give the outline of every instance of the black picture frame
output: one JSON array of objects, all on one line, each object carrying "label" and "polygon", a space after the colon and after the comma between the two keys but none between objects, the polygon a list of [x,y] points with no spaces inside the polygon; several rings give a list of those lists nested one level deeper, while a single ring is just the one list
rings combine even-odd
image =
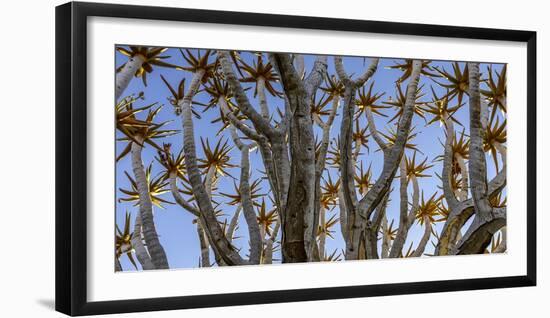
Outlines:
[{"label": "black picture frame", "polygon": [[[56,310],[69,315],[83,315],[241,305],[391,295],[529,286],[536,286],[536,32],[511,30],[356,20],[204,10],[161,7],[72,2],[56,7],[56,231]],[[87,302],[87,226],[86,222],[87,192],[87,131],[86,104],[87,18],[93,16],[158,20],[183,21],[241,25],[363,32],[387,34],[509,41],[527,43],[527,209],[527,274],[523,276],[404,283],[343,287],[287,290],[208,295],[91,302]]]}]

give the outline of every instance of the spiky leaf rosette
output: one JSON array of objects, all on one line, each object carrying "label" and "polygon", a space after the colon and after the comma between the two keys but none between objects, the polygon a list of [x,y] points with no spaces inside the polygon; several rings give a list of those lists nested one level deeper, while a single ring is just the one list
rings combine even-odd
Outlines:
[{"label": "spiky leaf rosette", "polygon": [[507,137],[506,124],[506,120],[503,121],[501,125],[499,122],[499,118],[496,118],[496,120],[488,125],[483,136],[483,147],[485,152],[490,152],[494,162],[495,167],[498,172],[499,168],[499,164],[497,156],[497,144],[502,144],[506,143]]},{"label": "spiky leaf rosette", "polygon": [[[246,75],[239,81],[246,83],[257,83],[259,78],[263,78],[265,84],[265,88],[272,96],[276,96],[281,97],[283,94],[275,89],[272,84],[280,80],[279,76],[274,72],[273,66],[270,62],[264,63],[262,54],[256,54],[256,60],[254,60],[252,65],[248,64],[241,59],[239,64],[237,65]],[[256,97],[258,93],[258,88],[256,84],[254,93],[254,97]]]},{"label": "spiky leaf rosette", "polygon": [[[141,77],[143,82],[146,87],[147,85],[147,74],[153,72],[153,66],[165,67],[168,68],[181,69],[181,67],[173,64],[168,63],[163,61],[165,59],[170,58],[170,56],[166,56],[160,55],[165,52],[169,48],[157,47],[133,46],[128,47],[116,47],[116,50],[122,54],[130,57],[134,57],[138,55],[142,56],[144,60],[140,68],[138,68],[134,75],[137,77]],[[120,72],[126,63],[117,68],[116,72]]]},{"label": "spiky leaf rosette", "polygon": [[441,126],[445,126],[447,117],[451,119],[454,122],[461,126],[464,126],[453,116],[458,109],[464,104],[458,104],[452,107],[449,104],[450,101],[448,92],[440,98],[432,87],[430,87],[432,92],[432,101],[426,104],[426,106],[423,110],[427,113],[433,115],[432,119],[426,123],[426,127],[433,123],[439,121]]},{"label": "spiky leaf rosette", "polygon": [[266,206],[265,199],[262,199],[262,202],[258,208],[257,206],[257,218],[258,224],[262,227],[264,231],[267,235],[271,235],[272,233],[271,225],[275,223],[277,219],[277,216],[276,209],[272,209],[268,211]]},{"label": "spiky leaf rosette", "polygon": [[336,224],[337,224],[339,220],[336,216],[337,215],[334,215],[331,217],[322,224],[318,225],[317,236],[319,236],[322,234],[333,239],[334,239],[333,234],[335,231],[331,228]]},{"label": "spiky leaf rosette", "polygon": [[333,75],[329,76],[327,73],[325,76],[325,85],[327,86],[321,87],[320,88],[321,90],[329,95],[331,99],[343,97],[345,88],[343,82],[338,80],[335,75]]},{"label": "spiky leaf rosette", "polygon": [[[151,177],[152,169],[151,163],[146,170],[146,178],[148,186],[148,190],[151,202],[151,203],[160,208],[165,209],[162,205],[163,203],[168,204],[175,204],[162,198],[161,199],[161,195],[169,191],[167,188],[168,182],[160,175],[154,178]],[[125,175],[126,175],[131,185],[131,189],[127,189],[119,188],[119,192],[120,191],[127,196],[118,199],[119,202],[135,202],[134,206],[139,206],[139,193],[137,183],[135,179],[127,172],[125,170]]]},{"label": "spiky leaf rosette", "polygon": [[126,212],[124,225],[124,229],[122,232],[117,224],[116,226],[115,239],[115,254],[118,260],[122,255],[122,254],[126,254],[129,260],[137,271],[138,267],[133,257],[132,251],[133,253],[132,239],[134,234],[131,230],[131,214],[128,212]]},{"label": "spiky leaf rosette", "polygon": [[369,86],[368,90],[366,90],[366,86],[363,86],[361,90],[358,93],[358,97],[355,101],[355,106],[356,104],[357,110],[355,116],[358,117],[364,113],[368,109],[373,113],[385,117],[389,117],[382,113],[381,110],[391,108],[391,106],[386,106],[377,104],[378,100],[386,94],[384,92],[380,93],[372,93],[374,82],[373,80]]},{"label": "spiky leaf rosette", "polygon": [[431,197],[426,200],[424,196],[424,192],[422,190],[421,202],[416,212],[415,216],[419,224],[423,225],[427,218],[431,224],[435,222],[435,218],[439,213],[439,207],[442,196],[437,194],[435,191]]},{"label": "spiky leaf rosette", "polygon": [[[406,92],[403,92],[402,88],[400,83],[396,83],[396,98],[394,99],[391,98],[382,103],[388,105],[387,108],[392,106],[397,109],[396,113],[389,121],[389,123],[400,119],[402,115],[405,108],[406,100]],[[425,119],[424,111],[421,106],[427,104],[419,100],[426,95],[422,92],[423,86],[419,86],[415,93],[414,110],[414,114],[415,114],[424,119]]]},{"label": "spiky leaf rosette", "polygon": [[216,72],[219,66],[219,62],[217,58],[215,60],[212,64],[209,60],[209,58],[212,54],[212,50],[205,50],[205,52],[201,57],[201,50],[197,48],[197,55],[195,56],[189,49],[185,49],[185,53],[183,50],[179,49],[180,53],[184,59],[189,65],[185,67],[180,67],[180,69],[195,73],[200,70],[204,70],[204,73],[201,79],[201,83],[206,83],[209,78],[216,76]]},{"label": "spiky leaf rosette", "polygon": [[[396,126],[393,126],[388,128],[388,132],[386,133],[380,133],[387,141],[387,142],[390,146],[394,145],[397,138],[397,131]],[[414,129],[414,126],[410,131],[409,136],[408,134],[406,145],[405,143],[405,148],[408,149],[414,150],[419,152],[421,153],[423,152],[418,149],[417,144],[413,144],[411,141],[418,135],[417,133],[413,133]]]},{"label": "spiky leaf rosette", "polygon": [[425,173],[425,171],[434,166],[432,165],[427,163],[428,158],[427,157],[421,162],[417,164],[416,161],[416,150],[411,158],[407,157],[405,157],[405,162],[407,177],[407,181],[411,181],[410,180],[413,176],[417,178],[421,178],[430,177],[430,175]]},{"label": "spiky leaf rosette", "polygon": [[[403,71],[403,74],[395,82],[400,83],[408,79],[412,75],[413,65],[413,59],[407,59],[398,63],[394,61],[394,65],[386,67],[389,69],[397,69]],[[432,61],[428,61],[424,60],[426,61],[422,61],[421,70],[421,75],[432,77],[441,77],[436,73],[435,73],[430,65]]]},{"label": "spiky leaf rosette", "polygon": [[[120,138],[117,138],[117,141],[129,142],[122,152],[117,156],[116,161],[120,160],[131,151],[131,144],[136,143],[143,147],[145,142],[160,151],[164,150],[154,141],[158,139],[177,134],[179,130],[173,130],[161,129],[172,121],[167,121],[159,123],[154,122],[155,118],[159,113],[162,108],[162,105],[152,109],[158,103],[154,103],[144,107],[136,109],[133,109],[132,103],[126,103],[122,101],[116,105],[116,126],[118,130],[122,132],[124,136]],[[149,110],[145,119],[137,119],[135,115],[145,110]]]},{"label": "spiky leaf rosette", "polygon": [[230,163],[230,158],[229,153],[233,148],[228,144],[227,140],[218,139],[218,140],[214,148],[211,147],[208,138],[205,139],[201,138],[201,143],[203,151],[205,158],[199,160],[200,164],[198,166],[199,168],[204,169],[205,173],[211,167],[215,169],[216,173],[222,176],[227,175],[231,176],[226,169],[236,167],[238,166]]},{"label": "spiky leaf rosette", "polygon": [[321,204],[325,209],[329,209],[335,206],[337,202],[341,181],[339,177],[334,183],[329,173],[327,178],[323,178],[323,183],[321,186],[322,193],[321,198]]},{"label": "spiky leaf rosette", "polygon": [[354,179],[356,183],[356,185],[360,194],[365,195],[370,189],[373,186],[371,165],[369,165],[368,169],[364,170],[363,166],[363,162],[361,162],[359,170],[354,176]]},{"label": "spiky leaf rosette", "polygon": [[[231,200],[225,204],[236,206],[242,204],[242,196],[240,188],[234,180],[233,185],[234,189],[234,193],[230,193],[220,192],[221,195]],[[261,204],[257,200],[258,198],[263,197],[266,193],[260,193],[261,189],[261,179],[256,179],[251,183],[250,188],[250,197],[254,205],[261,207]]]},{"label": "spiky leaf rosette", "polygon": [[490,117],[492,122],[499,108],[503,113],[507,113],[507,105],[506,101],[507,95],[507,83],[506,85],[507,77],[506,78],[507,70],[507,63],[502,68],[500,73],[497,72],[497,80],[495,81],[493,73],[492,65],[488,67],[488,79],[485,83],[487,84],[488,88],[487,90],[481,90],[481,92],[489,102],[488,105],[492,108]]},{"label": "spiky leaf rosette", "polygon": [[461,70],[459,62],[453,62],[452,65],[453,70],[452,73],[447,71],[443,68],[434,67],[435,70],[443,77],[447,80],[447,83],[440,82],[432,78],[432,80],[447,90],[447,94],[444,96],[451,100],[456,96],[458,100],[458,105],[462,105],[462,100],[464,95],[468,95],[469,83],[469,70],[466,64],[463,68],[465,69]]},{"label": "spiky leaf rosette", "polygon": [[154,158],[159,162],[164,169],[160,176],[161,180],[166,180],[170,178],[170,174],[175,173],[178,178],[184,179],[186,172],[185,164],[184,160],[185,160],[183,149],[182,148],[176,157],[171,151],[171,144],[167,143],[163,143],[163,151],[158,150],[158,156]]}]

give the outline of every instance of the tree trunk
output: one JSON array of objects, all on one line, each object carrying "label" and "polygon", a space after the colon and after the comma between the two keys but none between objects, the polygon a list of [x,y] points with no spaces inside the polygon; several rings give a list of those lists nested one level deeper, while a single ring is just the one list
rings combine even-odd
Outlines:
[{"label": "tree trunk", "polygon": [[481,121],[480,93],[479,88],[479,65],[476,63],[468,63],[469,75],[470,75],[469,92],[470,126],[470,139],[469,154],[470,158],[469,162],[470,168],[469,174],[471,181],[471,189],[474,200],[474,204],[477,217],[484,221],[491,221],[491,208],[486,191],[487,187],[486,178],[487,180],[487,173],[485,153],[483,149],[483,140],[484,132]]},{"label": "tree trunk", "polygon": [[150,256],[148,252],[143,244],[143,240],[141,218],[139,214],[135,218],[134,230],[132,240],[131,242],[135,252],[136,257],[141,265],[143,270],[155,269],[155,267],[151,260]]},{"label": "tree trunk", "polygon": [[423,254],[425,250],[426,246],[430,239],[432,230],[431,226],[432,226],[430,221],[428,217],[424,217],[424,224],[425,228],[424,229],[424,233],[417,247],[412,255],[414,257],[421,257]]},{"label": "tree trunk", "polygon": [[273,260],[273,246],[277,238],[280,227],[281,224],[280,219],[278,219],[273,229],[272,234],[268,240],[267,239],[265,250],[265,254],[263,259],[262,264],[272,264]]},{"label": "tree trunk", "polygon": [[210,250],[207,237],[199,218],[196,223],[197,229],[197,234],[199,241],[201,256],[200,261],[201,267],[211,267],[210,254]]},{"label": "tree trunk", "polygon": [[222,258],[226,265],[240,265],[247,264],[233,247],[226,237],[217,219],[209,196],[204,184],[201,179],[201,173],[197,164],[196,150],[193,123],[193,116],[191,106],[193,98],[197,92],[202,78],[205,72],[202,68],[194,73],[193,77],[183,102],[182,109],[183,142],[184,146],[185,162],[190,183],[192,185],[193,193],[199,207],[201,214],[200,218],[210,242],[213,243],[214,252]]},{"label": "tree trunk", "polygon": [[140,68],[145,60],[145,57],[140,54],[128,58],[128,60],[121,70],[116,74],[115,83],[115,102],[118,102],[119,99],[128,86],[130,82],[135,75],[136,71]]},{"label": "tree trunk", "polygon": [[[142,233],[152,262],[156,269],[168,269],[169,267],[167,258],[164,249],[160,243],[154,222],[153,215],[152,205],[149,192],[148,184],[141,156],[142,150],[142,146],[133,141],[131,150],[132,156],[132,166],[136,181],[139,194],[139,208],[142,225]],[[136,137],[138,142],[143,142],[142,138]]]},{"label": "tree trunk", "polygon": [[123,271],[119,260],[115,255],[115,272],[119,272]]},{"label": "tree trunk", "polygon": [[387,218],[384,214],[384,218],[382,222],[382,237],[381,254],[381,258],[388,258],[390,249],[391,238],[388,232],[389,231]]},{"label": "tree trunk", "polygon": [[270,114],[269,115],[269,110],[265,93],[265,80],[262,76],[257,79],[256,87],[259,100],[261,114],[264,119],[269,120]]},{"label": "tree trunk", "polygon": [[407,177],[407,173],[405,163],[405,159],[404,155],[400,165],[400,211],[399,228],[391,249],[389,257],[392,258],[397,258],[402,254],[402,250],[408,235],[409,230],[414,220],[414,218],[418,204],[419,187],[417,179],[414,175],[410,178],[413,185],[413,206],[409,213],[408,206],[408,194],[407,190],[408,186]]},{"label": "tree trunk", "polygon": [[472,223],[458,244],[456,253],[461,254],[476,254],[485,252],[494,234],[504,226],[506,225],[506,208],[494,208],[490,205],[487,178],[486,158],[483,148],[483,138],[485,131],[482,124],[481,115],[479,80],[479,63],[468,63],[469,75],[469,95],[470,117],[470,148],[469,172],[474,209],[475,210],[474,219]]},{"label": "tree trunk", "polygon": [[249,179],[249,172],[250,168],[249,159],[249,147],[244,145],[241,147],[241,170],[240,189],[243,211],[244,216],[247,224],[250,243],[250,255],[249,260],[251,264],[260,264],[260,261],[263,248],[263,237],[261,236],[256,214],[253,207],[253,203],[251,197]]},{"label": "tree trunk", "polygon": [[468,189],[469,185],[468,170],[467,166],[465,163],[465,159],[459,154],[455,154],[455,159],[457,162],[461,170],[462,184],[459,197],[460,201],[465,201],[468,197]]},{"label": "tree trunk", "polygon": [[238,220],[241,212],[242,210],[242,205],[238,205],[232,217],[227,230],[226,232],[226,236],[228,240],[232,243],[233,237],[238,224]]},{"label": "tree trunk", "polygon": [[290,61],[289,54],[273,54],[277,69],[281,75],[281,80],[287,98],[294,113],[291,120],[289,137],[291,156],[291,171],[287,202],[283,214],[283,240],[282,245],[283,263],[306,262],[311,258],[315,241],[313,225],[314,217],[315,177],[315,145],[312,120],[310,114],[310,105],[306,90]]},{"label": "tree trunk", "polygon": [[[322,261],[325,257],[325,250],[326,234],[322,230],[320,234],[319,232],[319,242],[318,246],[319,256]],[[323,227],[326,221],[325,218],[325,210],[322,206],[320,210],[319,222]]]},{"label": "tree trunk", "polygon": [[497,246],[493,252],[494,253],[502,253],[506,252],[507,248],[507,228],[505,225],[501,230],[502,236],[502,240],[498,246]]}]

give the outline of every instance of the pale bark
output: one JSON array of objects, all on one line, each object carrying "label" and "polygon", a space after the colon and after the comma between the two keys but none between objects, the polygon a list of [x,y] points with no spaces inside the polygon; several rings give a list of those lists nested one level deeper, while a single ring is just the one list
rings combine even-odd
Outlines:
[{"label": "pale bark", "polygon": [[339,220],[341,233],[344,240],[345,242],[348,238],[347,215],[347,209],[345,205],[345,203],[343,191],[341,185],[338,191],[339,216]]},{"label": "pale bark", "polygon": [[230,221],[228,228],[226,232],[226,236],[231,243],[233,240],[234,234],[238,224],[238,220],[241,212],[242,210],[242,205],[238,205]]},{"label": "pale bark", "polygon": [[[367,193],[358,203],[356,207],[350,204],[352,200],[349,195],[345,196],[348,213],[348,241],[346,245],[346,259],[358,259],[359,255],[359,245],[364,228],[372,213],[379,204],[389,190],[399,164],[403,155],[405,145],[407,141],[413,116],[417,90],[420,74],[422,61],[414,60],[411,74],[406,93],[406,99],[403,113],[399,121],[396,140],[392,146],[384,151],[384,164],[382,172],[373,186]],[[335,57],[335,68],[338,75],[345,85],[351,85],[352,82],[345,72],[341,57]],[[373,59],[370,66],[367,70],[359,79],[364,83],[375,72],[378,59]],[[344,190],[344,194],[349,191],[350,187],[343,182]],[[350,160],[341,153],[343,161]],[[341,144],[341,150],[350,146]],[[349,172],[347,177],[342,171],[342,178],[349,178]],[[349,166],[349,163],[343,162],[342,167]],[[345,101],[351,104],[351,98]],[[341,131],[341,138],[346,135]],[[355,215],[354,220],[350,218]],[[341,129],[351,129],[348,127]]]},{"label": "pale bark", "polygon": [[[319,225],[319,217],[321,206],[321,197],[322,193],[320,185],[322,174],[325,169],[326,159],[329,143],[330,135],[330,131],[337,113],[340,101],[338,96],[334,96],[331,109],[325,123],[320,117],[318,123],[322,129],[322,140],[318,156],[315,162],[314,204],[312,228],[312,249],[309,259],[315,261],[319,261],[323,259],[324,255],[320,253],[319,248],[316,243],[316,232]],[[307,99],[312,101],[315,91],[317,90],[326,74],[327,66],[327,56],[321,56],[316,58],[311,72],[305,81],[306,91],[308,95]],[[304,70],[299,68],[298,71],[300,78],[304,78]],[[299,56],[302,61],[301,66],[303,69],[303,56]]]},{"label": "pale bark", "polygon": [[252,129],[246,125],[240,120],[230,111],[225,98],[218,98],[218,104],[224,114],[229,120],[233,126],[234,126],[245,135],[249,138],[253,140],[258,141],[263,137],[257,133]]},{"label": "pale bark", "polygon": [[461,228],[470,216],[463,213],[458,214],[459,203],[453,190],[451,185],[453,152],[452,148],[452,144],[455,137],[454,124],[450,117],[448,114],[445,118],[446,139],[444,147],[442,178],[442,185],[444,196],[449,208],[449,215],[440,235],[438,244],[435,251],[435,255],[447,255],[450,251],[454,250],[456,241]]},{"label": "pale bark", "polygon": [[[364,74],[354,81],[349,78],[344,69],[341,56],[334,58],[336,72],[344,84],[344,101],[342,119],[340,134],[340,148],[341,162],[340,167],[344,200],[347,211],[346,223],[347,221],[346,251],[345,255],[346,259],[359,259],[359,252],[362,234],[366,222],[370,217],[370,215],[360,215],[357,196],[355,192],[354,175],[354,164],[355,160],[352,148],[353,121],[355,110],[355,103],[354,102],[356,90],[362,86],[375,72],[378,65],[379,59],[374,58]],[[372,206],[373,210],[377,206]]]},{"label": "pale bark", "polygon": [[144,56],[138,53],[137,55],[130,57],[126,63],[118,73],[116,73],[115,82],[115,102],[117,102],[135,75],[136,71],[140,68],[145,60]]},{"label": "pale bark", "polygon": [[242,144],[240,145],[241,155],[241,167],[240,186],[240,190],[243,212],[248,228],[249,239],[250,243],[250,253],[249,262],[252,264],[259,264],[263,247],[263,239],[260,233],[260,229],[257,220],[256,214],[254,210],[250,192],[249,173],[250,168],[249,159],[249,146]]},{"label": "pale bark", "polygon": [[359,259],[359,246],[361,239],[361,225],[362,221],[357,212],[357,197],[354,180],[355,170],[352,148],[353,120],[355,111],[354,108],[355,88],[354,83],[348,81],[344,92],[344,102],[342,114],[342,119],[340,133],[340,155],[341,159],[340,166],[340,174],[342,191],[345,204],[347,211],[347,232],[348,234],[346,242],[346,259]]},{"label": "pale bark", "polygon": [[506,225],[506,208],[493,208],[491,214],[491,219],[488,221],[484,221],[476,215],[472,223],[464,235],[457,244],[456,254],[478,254],[483,253],[491,241],[492,236]]},{"label": "pale bark", "polygon": [[265,81],[264,77],[259,77],[257,80],[256,84],[256,88],[258,96],[260,107],[261,114],[263,118],[269,121],[269,119],[270,115],[265,92]]},{"label": "pale bark", "polygon": [[123,271],[122,267],[118,258],[115,255],[115,272],[118,272]]},{"label": "pale bark", "polygon": [[497,246],[493,252],[494,253],[502,253],[506,252],[507,248],[507,228],[505,225],[501,230],[502,236],[500,244]]},{"label": "pale bark", "polygon": [[487,127],[489,120],[489,114],[488,105],[486,100],[480,98],[480,121],[482,129],[485,130]]},{"label": "pale bark", "polygon": [[251,104],[234,71],[229,53],[226,51],[218,51],[218,55],[222,71],[229,85],[233,91],[238,106],[242,113],[250,119],[257,131],[269,137],[270,137],[275,133],[275,129],[270,124],[268,120],[264,118],[261,114],[257,112]]},{"label": "pale bark", "polygon": [[[142,150],[142,146],[133,141],[131,150],[132,158],[132,166],[139,194],[139,213],[141,220],[143,237],[152,261],[156,269],[168,269],[169,267],[167,258],[164,249],[160,243],[154,222],[152,204],[150,197],[147,179],[141,156]],[[136,139],[140,142],[144,141],[137,136]]]},{"label": "pale bark", "polygon": [[236,128],[233,125],[229,127],[234,143],[241,152],[241,169],[240,184],[241,204],[244,216],[247,224],[250,244],[250,251],[249,262],[252,264],[260,264],[262,256],[264,235],[262,235],[260,226],[257,221],[256,213],[254,212],[253,203],[251,197],[251,192],[249,178],[250,171],[249,154],[250,150],[255,146],[252,144],[244,144],[238,136]]},{"label": "pale bark", "polygon": [[445,198],[451,210],[459,203],[452,188],[451,181],[452,176],[453,154],[452,145],[455,135],[454,125],[450,115],[446,114],[445,118],[446,140],[444,150],[444,157],[442,175],[442,185]]},{"label": "pale bark", "polygon": [[389,227],[386,214],[384,215],[382,223],[382,237],[381,254],[381,258],[388,258],[389,256],[390,247],[391,241],[391,237],[388,232],[389,231]]},{"label": "pale bark", "polygon": [[267,241],[266,244],[264,257],[262,261],[262,264],[272,264],[273,260],[273,246],[277,238],[279,230],[280,230],[281,223],[280,219],[277,219],[271,235]]},{"label": "pale bark", "polygon": [[507,163],[507,147],[501,143],[495,142],[494,146],[495,146],[501,157],[501,160],[504,168],[506,167]]},{"label": "pale bark", "polygon": [[177,204],[198,218],[200,217],[200,211],[198,210],[181,196],[179,192],[179,190],[177,186],[177,173],[175,172],[171,172],[169,176],[169,180],[170,188],[172,195]]},{"label": "pale bark", "polygon": [[212,190],[216,175],[216,169],[214,166],[210,166],[209,168],[208,166],[207,172],[205,177],[204,186],[205,184],[205,189],[210,200],[211,200],[212,194]]},{"label": "pale bark", "polygon": [[400,167],[400,210],[399,227],[389,255],[390,258],[398,258],[401,254],[410,229],[414,221],[415,214],[418,208],[419,194],[419,187],[418,182],[415,176],[411,176],[411,181],[413,185],[413,205],[410,212],[408,208],[408,194],[407,190],[408,188],[407,173],[405,163],[405,158],[404,155]]},{"label": "pale bark", "polygon": [[281,76],[281,81],[293,112],[289,135],[291,158],[291,166],[290,181],[287,200],[282,219],[283,239],[282,247],[283,253],[283,262],[304,262],[311,260],[315,235],[313,227],[314,222],[315,174],[315,145],[312,121],[310,115],[310,106],[306,86],[299,78],[294,68],[290,62],[290,56],[286,54],[269,54],[276,68]]},{"label": "pale bark", "polygon": [[[314,215],[319,216],[321,208],[321,198],[322,194],[321,187],[321,179],[326,167],[326,161],[327,153],[330,141],[330,131],[337,113],[337,110],[340,103],[340,99],[338,95],[333,97],[332,107],[326,122],[320,121],[319,125],[322,127],[322,136],[320,148],[318,151],[317,159],[315,165],[315,208]],[[313,227],[317,228],[319,224],[319,217],[315,217],[314,220]],[[319,247],[319,259],[322,260],[324,256]]]},{"label": "pale bark", "polygon": [[[321,259],[324,259],[325,255],[325,251],[326,235],[323,230],[319,235],[319,241],[318,248],[319,254]],[[326,220],[325,219],[325,210],[322,206],[320,209],[319,219],[319,223],[323,226],[324,226]]]},{"label": "pale bark", "polygon": [[506,225],[506,208],[492,208],[489,201],[489,194],[487,182],[487,172],[485,156],[483,148],[483,136],[484,132],[481,121],[481,112],[479,82],[479,63],[468,63],[469,75],[469,96],[470,118],[470,145],[469,162],[470,170],[469,172],[473,202],[475,211],[474,220],[462,238],[457,244],[457,254],[466,254],[483,253],[496,232]]},{"label": "pale bark", "polygon": [[465,201],[468,197],[468,187],[469,183],[468,170],[466,163],[465,165],[465,160],[459,153],[455,154],[455,159],[457,162],[461,170],[462,184],[459,195],[458,197],[460,201]]},{"label": "pale bark", "polygon": [[131,242],[137,258],[141,265],[143,270],[155,269],[155,267],[151,260],[150,256],[147,250],[143,244],[142,228],[140,215],[138,214],[135,219],[134,226],[134,230]]},{"label": "pale bark", "polygon": [[196,149],[194,136],[193,117],[191,106],[192,100],[199,88],[200,80],[205,73],[202,69],[195,72],[186,94],[185,94],[182,112],[182,120],[184,143],[185,162],[189,176],[189,180],[193,190],[194,196],[201,212],[201,216],[200,220],[205,228],[206,233],[217,255],[221,257],[225,264],[230,265],[241,265],[247,263],[238,253],[227,239],[224,232],[219,224],[213,207],[204,184],[201,179],[201,174],[197,164]]},{"label": "pale bark", "polygon": [[[225,51],[218,51],[218,54],[222,72],[234,93],[237,104],[241,112],[249,118],[255,128],[256,132],[249,129],[229,114],[228,118],[239,130],[252,139],[258,141],[263,160],[270,180],[270,184],[275,195],[275,200],[279,209],[285,206],[288,192],[290,168],[290,162],[288,156],[288,148],[286,144],[286,118],[289,114],[285,115],[285,119],[279,129],[275,129],[266,118],[257,112],[250,102],[233,69],[229,53]],[[283,217],[281,212],[279,217]],[[266,142],[269,141],[270,145]]]},{"label": "pale bark", "polygon": [[487,177],[486,170],[487,172],[485,153],[483,149],[483,136],[484,132],[480,118],[481,114],[480,103],[479,78],[479,65],[476,63],[468,63],[469,75],[469,98],[470,120],[470,141],[469,154],[470,158],[469,162],[470,168],[469,174],[471,181],[471,190],[477,217],[484,221],[489,221],[491,218],[491,208],[486,191],[487,187],[486,179]]},{"label": "pale bark", "polygon": [[[440,235],[438,244],[435,251],[435,255],[447,255],[456,253],[456,242],[462,238],[461,231],[462,228],[466,222],[474,213],[473,197],[459,203],[455,198],[456,203],[452,205],[447,201],[449,205],[449,215],[447,220],[444,225]],[[505,167],[490,181],[487,191],[490,197],[497,195],[506,186],[506,167]]]},{"label": "pale bark", "polygon": [[370,107],[366,107],[365,111],[368,123],[368,126],[369,130],[375,141],[377,143],[381,150],[385,150],[387,147],[387,145],[381,137],[376,127],[372,111],[371,111]]},{"label": "pale bark", "polygon": [[424,232],[422,237],[417,247],[414,252],[413,251],[412,257],[421,257],[423,254],[425,250],[427,243],[428,243],[431,236],[432,230],[432,226],[430,221],[428,217],[424,217]]},{"label": "pale bark", "polygon": [[420,73],[421,67],[421,60],[413,60],[413,70],[407,87],[406,96],[406,100],[404,110],[398,125],[396,140],[393,145],[384,152],[384,163],[382,172],[373,186],[365,196],[361,200],[358,207],[359,213],[368,218],[372,212],[382,199],[389,189],[404,152],[404,148],[409,135],[412,119],[414,112],[414,106]]},{"label": "pale bark", "polygon": [[389,194],[388,192],[381,202],[377,207],[373,217],[371,221],[367,221],[364,234],[365,240],[365,251],[367,259],[377,259],[380,257],[378,251],[378,236],[383,220],[386,216],[386,212]]},{"label": "pale bark", "polygon": [[299,77],[302,78],[304,78],[305,74],[305,63],[304,56],[300,54],[293,54],[295,66]]},{"label": "pale bark", "polygon": [[201,257],[200,259],[201,267],[211,267],[210,254],[210,250],[208,242],[208,238],[206,236],[205,232],[201,223],[200,220],[197,220],[196,225],[197,234],[199,241],[200,251]]}]

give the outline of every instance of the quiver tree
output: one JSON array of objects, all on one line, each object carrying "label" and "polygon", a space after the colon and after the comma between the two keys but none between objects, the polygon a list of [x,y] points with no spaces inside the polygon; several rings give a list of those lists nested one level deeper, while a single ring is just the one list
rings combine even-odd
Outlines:
[{"label": "quiver tree", "polygon": [[141,46],[130,46],[129,48],[117,47],[116,50],[129,58],[128,60],[116,69],[115,86],[115,101],[118,101],[128,86],[133,77],[139,77],[142,79],[144,86],[147,86],[147,74],[153,72],[153,66],[172,68],[178,68],[177,66],[163,61],[165,59],[171,56],[160,55],[165,52],[168,48],[157,47],[159,48],[153,48]]},{"label": "quiver tree", "polygon": [[[161,108],[155,104],[134,109],[133,104],[147,94],[122,99],[117,105],[117,127],[126,146],[118,155],[117,162],[131,154],[132,175],[127,172],[130,188],[121,188],[121,200],[139,207],[133,233],[117,232],[116,258],[134,251],[142,269],[168,268],[168,261],[154,223],[153,206],[173,205],[193,218],[200,245],[199,266],[212,266],[329,261],[493,252],[503,252],[506,248],[505,214],[506,148],[506,67],[495,73],[490,65],[484,79],[476,63],[447,63],[422,60],[405,60],[386,67],[387,60],[372,58],[361,67],[344,57],[304,56],[297,54],[199,50],[180,50],[179,60],[173,64],[159,61],[164,50],[143,48],[121,52],[129,57],[156,53],[140,73],[130,72],[133,76],[146,74],[151,65],[172,66],[176,76],[159,75],[173,109],[171,120],[182,129],[163,129],[172,122],[153,122]],[[421,136],[426,143],[420,120],[429,128],[440,125],[442,151],[434,155],[432,150],[439,145],[438,136],[429,136],[431,155],[423,155],[424,145],[414,140]],[[144,164],[141,154],[144,148],[155,152],[154,161]],[[380,92],[376,84],[387,81],[385,71],[398,75]],[[466,106],[470,118],[457,135],[455,125],[463,126],[464,118],[458,115]],[[213,126],[214,133],[204,138],[205,125]],[[203,117],[210,112],[216,113],[212,120],[205,122]],[[129,61],[118,72],[127,72],[133,62]],[[161,171],[153,176],[151,164]],[[444,65],[451,65],[453,72],[447,72]],[[424,100],[431,91],[432,101]]]}]

